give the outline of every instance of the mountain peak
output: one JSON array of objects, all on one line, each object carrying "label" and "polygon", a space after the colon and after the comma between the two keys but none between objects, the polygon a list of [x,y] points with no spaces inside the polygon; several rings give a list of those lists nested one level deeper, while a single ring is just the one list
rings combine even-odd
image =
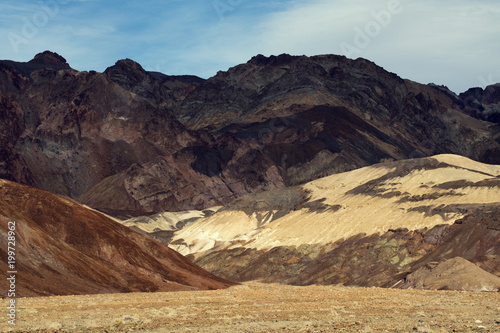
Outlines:
[{"label": "mountain peak", "polygon": [[[113,66],[107,68],[104,73],[108,75],[112,81],[124,88],[128,90],[132,90],[137,86],[142,84],[145,82],[149,82],[150,85],[154,82],[154,78],[147,73],[140,64],[132,60],[127,58],[122,60],[117,61]],[[133,91],[136,93],[138,91]]]},{"label": "mountain peak", "polygon": [[106,72],[113,70],[121,69],[122,70],[130,70],[142,72],[146,72],[145,71],[141,65],[132,59],[127,58],[125,59],[119,60],[114,64],[116,65],[106,68]]},{"label": "mountain peak", "polygon": [[29,63],[33,64],[50,65],[54,66],[61,67],[71,68],[67,62],[65,58],[58,54],[47,50],[43,52],[36,54],[34,58],[27,63]]},{"label": "mountain peak", "polygon": [[142,81],[148,75],[141,65],[133,60],[128,58],[126,59],[118,60],[114,65],[107,68],[104,73],[108,74],[112,79],[120,77],[132,79],[138,82]]},{"label": "mountain peak", "polygon": [[256,65],[281,65],[289,63],[294,60],[300,57],[301,56],[293,56],[289,54],[281,54],[277,56],[273,55],[267,57],[261,54],[255,56],[250,59],[249,63],[252,63]]}]

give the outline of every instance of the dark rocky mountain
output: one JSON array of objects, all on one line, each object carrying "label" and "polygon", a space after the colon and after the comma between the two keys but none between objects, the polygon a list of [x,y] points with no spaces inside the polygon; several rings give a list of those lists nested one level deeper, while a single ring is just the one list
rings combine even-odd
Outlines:
[{"label": "dark rocky mountain", "polygon": [[44,52],[28,63],[0,61],[0,177],[69,196],[100,210],[122,217],[171,210],[199,209],[227,203],[243,195],[303,183],[326,175],[354,169],[384,160],[426,156],[442,153],[455,153],[483,162],[500,164],[500,128],[494,115],[499,103],[495,93],[477,94],[481,98],[471,101],[467,94],[458,96],[441,87],[424,85],[403,79],[364,59],[351,60],[340,56],[328,55],[311,57],[282,55],[269,57],[259,56],[206,80],[191,76],[171,76],[147,71],[130,59],[119,61],[103,73],[74,71],[58,54]]},{"label": "dark rocky mountain", "polygon": [[1,60],[0,63],[1,65],[5,65],[16,70],[18,72],[24,76],[30,77],[31,73],[35,71],[44,69],[49,68],[56,70],[62,70],[71,69],[65,58],[55,53],[48,51],[43,52],[39,53],[31,60],[27,62],[18,62],[7,60]]},{"label": "dark rocky mountain", "polygon": [[488,86],[484,89],[480,88],[472,88],[461,94],[460,93],[460,98],[463,102],[464,112],[476,118],[496,123],[500,123],[500,84],[496,84]]},{"label": "dark rocky mountain", "polygon": [[70,67],[66,60],[61,56],[56,53],[54,53],[49,51],[45,51],[36,55],[33,59],[28,62],[28,64],[35,64],[40,65],[43,67],[48,67],[64,69],[70,69]]},{"label": "dark rocky mountain", "polygon": [[[26,76],[8,63],[1,63],[1,94],[2,160],[1,177],[31,185],[75,198],[85,193],[89,188],[110,176],[128,169],[132,166],[159,160],[187,146],[198,145],[202,142],[197,135],[186,130],[166,109],[135,93],[125,90],[113,82],[108,75],[94,72],[78,72],[71,69],[53,68],[50,64]],[[131,204],[129,209],[141,211],[141,207],[127,193],[126,202]]]},{"label": "dark rocky mountain", "polygon": [[162,107],[172,107],[175,101],[180,100],[205,80],[195,76],[186,75],[184,76],[170,76],[157,72],[148,72],[143,69],[142,66],[130,59],[119,60],[114,66],[108,68],[104,73],[115,83],[124,89],[147,99]]},{"label": "dark rocky mountain", "polygon": [[[45,191],[5,180],[0,180],[0,256],[1,260],[0,267],[5,272],[12,270],[7,268],[7,243],[9,222],[15,223],[15,267],[18,272],[16,282],[16,296],[21,297],[47,295],[65,295],[128,292],[139,292],[216,289],[228,287],[235,284],[214,276],[195,265],[175,251],[112,220],[100,213],[85,207],[70,199],[58,196]],[[4,278],[0,283],[3,298],[7,296],[8,281]]]}]

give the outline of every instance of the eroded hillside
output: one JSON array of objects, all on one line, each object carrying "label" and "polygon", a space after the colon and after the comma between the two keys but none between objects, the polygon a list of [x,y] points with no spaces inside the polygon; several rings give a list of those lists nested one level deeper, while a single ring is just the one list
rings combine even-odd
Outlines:
[{"label": "eroded hillside", "polygon": [[493,274],[500,275],[500,250],[498,221],[500,190],[500,166],[482,164],[456,155],[440,155],[429,158],[388,162],[316,180],[300,186],[243,197],[220,209],[212,216],[202,219],[176,232],[170,246],[193,259],[196,263],[221,276],[240,281],[260,279],[271,282],[285,282],[293,284],[345,284],[387,286],[401,284],[409,273],[431,262],[441,262],[458,256],[472,261]]},{"label": "eroded hillside", "polygon": [[[0,268],[5,272],[9,271],[7,264],[7,242],[8,222],[14,222],[16,239],[15,246],[15,267],[18,272],[16,282],[17,297],[48,295],[63,295],[109,293],[140,291],[144,292],[225,288],[233,284],[215,276],[200,268],[173,250],[121,225],[99,213],[84,207],[70,199],[58,196],[45,191],[0,179],[0,258]],[[7,296],[7,280],[1,279],[2,296]]]}]

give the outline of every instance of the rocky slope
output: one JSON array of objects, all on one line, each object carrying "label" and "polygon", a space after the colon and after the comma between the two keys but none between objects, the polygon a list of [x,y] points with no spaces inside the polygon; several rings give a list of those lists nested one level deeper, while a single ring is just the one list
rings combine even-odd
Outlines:
[{"label": "rocky slope", "polygon": [[[94,211],[84,207],[72,200],[37,189],[0,179],[0,268],[4,272],[10,271],[7,266],[7,242],[8,222],[15,222],[16,245],[15,267],[18,272],[15,284],[17,297],[48,295],[87,294],[102,293],[192,290],[225,288],[234,284],[214,276],[200,268],[176,252]],[[3,298],[7,296],[7,280],[3,278],[0,284]]]},{"label": "rocky slope", "polygon": [[491,115],[499,103],[494,94],[482,94],[480,99],[471,102],[468,94],[456,96],[445,88],[404,80],[364,59],[351,60],[344,57],[331,55],[311,57],[282,55],[269,57],[259,56],[206,80],[191,76],[172,76],[146,71],[138,64],[128,59],[119,61],[103,73],[74,71],[60,55],[46,51],[27,63],[0,61],[0,177],[70,196],[92,207],[121,218],[170,211],[199,210],[228,203],[241,196],[303,183],[328,175],[351,170],[389,159],[400,159],[444,153],[460,154],[483,162],[500,164],[500,129],[494,116],[483,116],[473,110],[482,107]]},{"label": "rocky slope", "polygon": [[500,123],[500,84],[496,84],[488,86],[484,89],[480,88],[472,88],[461,94],[460,93],[460,98],[463,102],[463,106],[465,113],[469,114],[479,119],[480,119],[496,123]]},{"label": "rocky slope", "polygon": [[486,165],[455,155],[439,155],[435,157],[384,163],[322,178],[300,186],[243,197],[220,209],[211,216],[200,220],[176,232],[170,246],[193,259],[196,263],[218,275],[238,281],[259,280],[303,285],[308,284],[338,284],[373,286],[403,286],[407,275],[431,263],[444,261],[459,256],[475,263],[488,272],[500,276],[499,210],[500,186],[500,166]]},{"label": "rocky slope", "polygon": [[[0,64],[1,99],[3,107],[1,111],[2,120],[2,153],[3,159],[1,177],[18,181],[57,193],[77,198],[102,179],[128,169],[133,165],[150,162],[197,142],[197,138],[189,132],[161,107],[144,98],[123,89],[106,75],[94,72],[79,72],[50,63],[50,57],[39,69],[31,70],[31,63],[11,65],[7,63]],[[131,210],[142,208],[130,193],[126,192],[120,200],[129,205]],[[34,60],[45,57],[45,53],[36,56]]]}]

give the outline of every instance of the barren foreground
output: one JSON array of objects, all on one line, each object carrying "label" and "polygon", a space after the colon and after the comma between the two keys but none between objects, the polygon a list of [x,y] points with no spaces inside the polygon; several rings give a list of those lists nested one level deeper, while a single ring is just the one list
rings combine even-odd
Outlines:
[{"label": "barren foreground", "polygon": [[328,286],[316,286],[300,287],[272,284],[249,283],[224,290],[187,292],[110,294],[105,295],[23,298],[17,300],[17,325],[13,327],[7,324],[5,312],[7,301],[2,299],[3,318],[0,324],[0,331],[85,332],[254,332],[326,332],[337,331],[360,332],[454,332],[500,332],[500,293],[489,292],[473,293],[469,292],[408,290]]}]

